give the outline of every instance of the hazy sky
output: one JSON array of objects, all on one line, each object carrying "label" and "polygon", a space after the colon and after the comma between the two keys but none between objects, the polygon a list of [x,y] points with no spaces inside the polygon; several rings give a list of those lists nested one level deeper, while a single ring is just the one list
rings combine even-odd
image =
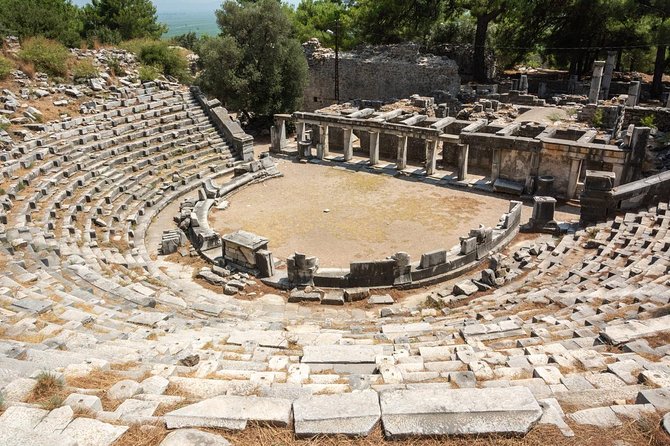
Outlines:
[{"label": "hazy sky", "polygon": [[[178,12],[186,10],[192,12],[209,10],[214,11],[222,4],[222,0],[186,0],[188,1],[180,0],[153,0],[153,2],[156,6],[159,12]],[[80,6],[90,2],[87,0],[72,0],[74,4],[75,4]],[[300,0],[283,0],[291,4],[296,5]]]}]

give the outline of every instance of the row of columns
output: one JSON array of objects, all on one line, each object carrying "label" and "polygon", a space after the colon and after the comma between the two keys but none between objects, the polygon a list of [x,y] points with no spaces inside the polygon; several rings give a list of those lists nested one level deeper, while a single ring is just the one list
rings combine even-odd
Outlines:
[{"label": "row of columns", "polygon": [[[440,140],[436,139],[425,141],[425,152],[426,158],[425,165],[426,175],[433,175],[436,171]],[[318,159],[323,159],[329,156],[329,125],[318,125],[319,141],[316,146],[316,155]],[[306,136],[306,123],[297,121],[296,127],[299,157],[305,157],[310,155],[311,145]],[[396,169],[401,170],[407,169],[408,136],[398,136],[396,151]],[[448,144],[458,150],[458,180],[464,180],[467,175],[467,169],[469,146],[465,144]],[[380,132],[370,131],[368,148],[370,165],[377,165],[380,160],[379,154]],[[351,161],[353,157],[353,128],[343,128],[343,153],[344,161]]]}]

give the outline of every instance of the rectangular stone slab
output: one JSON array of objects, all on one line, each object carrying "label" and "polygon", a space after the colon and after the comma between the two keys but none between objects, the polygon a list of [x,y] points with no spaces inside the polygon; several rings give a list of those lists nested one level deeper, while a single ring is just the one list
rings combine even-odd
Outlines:
[{"label": "rectangular stone slab", "polygon": [[387,438],[401,438],[409,436],[482,434],[495,433],[526,433],[542,415],[542,409],[528,388],[524,387],[495,388],[479,389],[475,388],[459,389],[452,389],[447,386],[442,389],[438,386],[433,386],[429,389],[383,391],[380,396],[383,426]]},{"label": "rectangular stone slab", "polygon": [[164,418],[168,429],[187,427],[217,427],[238,430],[245,429],[248,420],[265,422],[279,426],[288,426],[291,421],[291,400],[286,399],[249,396],[217,396],[167,413]]},{"label": "rectangular stone slab", "polygon": [[377,392],[370,390],[361,392],[327,395],[315,395],[300,398],[293,403],[295,434],[299,437],[310,437],[323,434],[340,434],[352,436],[367,436],[380,418],[380,411],[379,400]]},{"label": "rectangular stone slab", "polygon": [[302,363],[375,363],[375,357],[380,354],[383,354],[383,346],[365,345],[323,345],[321,346],[307,346],[303,347],[303,356],[301,360]]},{"label": "rectangular stone slab", "polygon": [[606,339],[610,340],[612,344],[619,344],[631,341],[639,338],[646,337],[670,330],[670,315],[666,315],[658,318],[636,321],[628,321],[622,324],[607,326],[602,334]]}]

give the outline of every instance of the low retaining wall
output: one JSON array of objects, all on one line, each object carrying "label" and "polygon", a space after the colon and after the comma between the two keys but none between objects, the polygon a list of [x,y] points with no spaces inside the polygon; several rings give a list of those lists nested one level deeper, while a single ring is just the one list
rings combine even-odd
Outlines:
[{"label": "low retaining wall", "polygon": [[180,215],[175,218],[180,228],[184,231],[192,245],[201,256],[210,263],[219,264],[222,257],[222,236],[209,227],[208,218],[209,212],[219,199],[225,197],[247,185],[281,175],[277,169],[273,160],[270,156],[235,167],[235,178],[220,186],[211,181],[202,181],[198,199],[192,202],[183,202]]},{"label": "low retaining wall", "polygon": [[519,231],[522,203],[517,201],[510,201],[509,212],[502,215],[495,228],[479,228],[471,230],[467,236],[461,237],[461,243],[449,250],[438,250],[423,254],[419,261],[411,262],[408,254],[397,253],[387,259],[352,262],[348,269],[327,269],[311,271],[301,271],[295,262],[290,262],[291,267],[298,270],[288,272],[288,277],[301,277],[300,283],[292,283],[288,279],[267,281],[268,284],[285,288],[308,285],[331,288],[382,287],[394,287],[403,289],[417,287],[439,282],[458,276],[478,265],[482,260],[505,247]]},{"label": "low retaining wall", "polygon": [[253,160],[253,137],[245,133],[237,121],[232,120],[226,109],[216,99],[208,101],[206,97],[197,86],[192,86],[191,91],[193,95],[198,101],[219,131],[223,134],[226,140],[233,148],[240,158],[244,161],[249,161]]},{"label": "low retaining wall", "polygon": [[582,224],[591,224],[606,220],[614,217],[616,211],[632,211],[653,205],[661,201],[666,201],[670,195],[670,170],[646,178],[609,189],[597,187],[592,189],[587,186],[581,198],[580,220]]}]

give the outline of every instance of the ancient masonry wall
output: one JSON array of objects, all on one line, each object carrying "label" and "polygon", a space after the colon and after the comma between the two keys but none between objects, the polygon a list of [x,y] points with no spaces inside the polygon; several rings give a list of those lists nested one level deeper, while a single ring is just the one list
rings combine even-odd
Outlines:
[{"label": "ancient masonry wall", "polygon": [[[417,47],[404,45],[399,47],[379,47],[358,52],[340,52],[339,65],[340,103],[356,99],[383,100],[408,97],[414,94],[427,95],[436,91],[445,91],[455,95],[459,92],[460,80],[457,64],[449,58],[418,54]],[[310,41],[305,47],[309,70],[309,82],[304,92],[303,110],[313,111],[335,103],[335,51],[321,48],[317,43]]]}]

